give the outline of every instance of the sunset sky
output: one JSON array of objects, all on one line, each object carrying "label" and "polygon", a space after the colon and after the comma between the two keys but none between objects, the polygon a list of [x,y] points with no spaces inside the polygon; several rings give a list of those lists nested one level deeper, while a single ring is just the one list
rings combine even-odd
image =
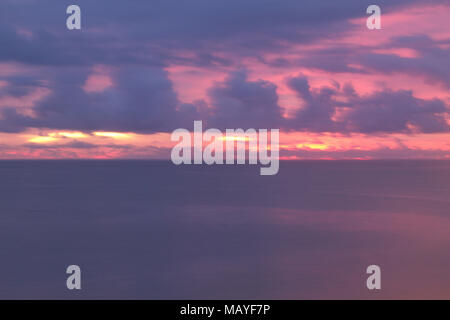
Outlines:
[{"label": "sunset sky", "polygon": [[[159,1],[0,0],[0,159],[65,159],[80,158],[107,159],[111,158],[168,159],[171,148],[170,133],[177,128],[193,129],[193,120],[202,120],[205,128],[280,129],[280,156],[284,159],[309,159],[450,158],[450,1],[437,1],[293,0],[163,0]],[[80,5],[82,12],[82,29],[69,31],[66,27],[66,8],[72,4]],[[366,9],[371,4],[379,4],[382,12],[382,30],[368,30]]]}]

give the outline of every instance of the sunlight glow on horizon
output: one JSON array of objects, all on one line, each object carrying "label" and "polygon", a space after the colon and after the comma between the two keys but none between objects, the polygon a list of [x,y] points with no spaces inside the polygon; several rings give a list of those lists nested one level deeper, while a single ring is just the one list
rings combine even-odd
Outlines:
[{"label": "sunlight glow on horizon", "polygon": [[131,138],[131,134],[127,133],[115,132],[94,132],[93,134],[96,136],[102,137],[106,137],[116,139],[129,139]]}]

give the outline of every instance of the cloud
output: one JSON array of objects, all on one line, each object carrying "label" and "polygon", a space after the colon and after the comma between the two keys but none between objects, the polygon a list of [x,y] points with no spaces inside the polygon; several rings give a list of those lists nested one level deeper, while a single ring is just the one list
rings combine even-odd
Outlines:
[{"label": "cloud", "polygon": [[[177,128],[191,128],[194,120],[204,120],[209,127],[226,128],[278,128],[289,130],[320,132],[335,132],[390,133],[395,132],[424,133],[445,132],[450,129],[445,117],[450,112],[444,101],[437,99],[422,99],[415,97],[411,91],[383,89],[366,95],[359,95],[349,83],[343,86],[336,82],[331,86],[324,86],[312,89],[306,76],[301,75],[287,79],[287,84],[303,102],[292,118],[287,119],[282,116],[283,111],[278,102],[277,86],[269,81],[261,80],[249,80],[246,71],[231,72],[225,80],[214,84],[208,91],[210,104],[200,100],[196,105],[183,103],[179,100],[165,71],[157,68],[128,68],[117,68],[110,73],[113,84],[98,91],[85,90],[85,85],[91,74],[89,70],[74,70],[50,74],[50,81],[39,81],[27,78],[15,77],[16,88],[45,85],[51,92],[40,99],[32,109],[32,115],[20,113],[17,108],[1,108],[0,131],[7,132],[19,132],[29,128],[42,128],[62,130],[130,132],[144,133],[170,132]],[[29,89],[16,92],[20,100],[20,94],[27,94]],[[19,86],[21,78],[24,84]]]},{"label": "cloud", "polygon": [[288,84],[298,95],[303,100],[304,105],[289,122],[289,128],[293,130],[306,130],[318,132],[360,132],[365,133],[420,132],[424,133],[447,132],[450,128],[445,117],[449,113],[449,108],[442,100],[436,99],[427,100],[414,97],[411,91],[404,90],[394,91],[387,89],[362,96],[357,94],[351,86],[347,85],[341,88],[323,87],[314,91],[310,88],[307,78],[301,75],[288,80]]},{"label": "cloud", "polygon": [[261,80],[253,81],[248,81],[246,71],[232,72],[225,81],[217,84],[208,91],[209,95],[212,100],[212,113],[206,120],[211,127],[224,128],[276,128],[281,126],[283,121],[280,108],[278,104],[278,96],[276,92],[276,86],[268,81]]},{"label": "cloud", "polygon": [[322,88],[316,92],[313,92],[310,87],[306,77],[302,75],[288,79],[288,86],[298,94],[299,98],[303,100],[304,105],[300,110],[296,112],[295,118],[289,121],[292,129],[319,131],[326,131],[330,132],[337,131],[339,124],[333,121],[332,118],[335,111],[335,103],[333,96],[337,94],[336,90],[326,87]]},{"label": "cloud", "polygon": [[408,74],[412,76],[418,76],[433,84],[440,84],[450,89],[450,47],[445,48],[441,48],[441,44],[449,44],[450,39],[445,41],[432,39],[428,36],[424,35],[415,35],[413,36],[405,36],[392,39],[390,43],[385,46],[386,49],[405,48],[414,49],[418,56],[416,57],[403,57],[393,54],[385,54],[369,53],[362,55],[356,57],[355,62],[359,63],[365,67],[367,71],[388,74],[399,73]]},{"label": "cloud", "polygon": [[101,91],[84,91],[84,86],[89,76],[89,71],[84,69],[78,70],[71,70],[63,69],[51,74],[47,88],[52,92],[39,101],[33,108],[34,116],[23,115],[14,108],[3,108],[0,123],[0,130],[6,132],[19,132],[27,128],[41,128],[92,131],[100,130],[107,131],[158,132],[170,131],[181,126],[186,125],[199,118],[195,106],[182,103],[178,100],[165,71],[157,68],[144,68],[129,67],[117,69],[112,75],[114,85],[106,87]]},{"label": "cloud", "polygon": [[445,104],[440,100],[436,99],[430,100],[419,99],[414,97],[411,91],[395,91],[387,90],[385,91],[377,92],[365,97],[359,97],[352,98],[348,104],[350,108],[349,112],[345,115],[344,120],[346,128],[350,131],[355,132],[373,133],[380,132],[419,132],[426,133],[445,132],[450,130],[443,114],[449,111]]},{"label": "cloud", "polygon": [[[280,84],[265,78],[255,80],[254,73],[244,63],[249,57],[270,67],[287,69],[292,74],[301,68],[312,70],[307,77],[313,77],[316,70],[326,71],[330,77],[338,73],[391,74],[406,74],[448,87],[450,70],[448,40],[438,40],[423,34],[396,37],[376,48],[356,43],[344,44],[342,40],[347,33],[357,27],[348,20],[364,17],[369,1],[352,0],[343,2],[329,0],[317,1],[234,0],[226,1],[195,0],[189,1],[137,1],[131,6],[125,6],[123,1],[79,1],[83,19],[81,31],[68,31],[64,24],[66,1],[1,1],[0,6],[0,62],[15,62],[22,66],[33,66],[34,70],[0,78],[6,85],[0,86],[0,99],[5,97],[0,108],[0,132],[20,132],[29,128],[44,128],[60,130],[137,132],[169,132],[180,127],[191,128],[193,120],[204,120],[210,127],[227,128],[268,128],[320,132],[361,132],[370,133],[393,132],[445,132],[449,129],[445,117],[449,109],[443,99],[420,99],[410,90],[396,90],[382,89],[366,94],[355,91],[350,85],[314,86],[306,76],[289,77],[287,85],[303,103],[291,119],[282,118],[284,110],[280,106]],[[173,64],[215,69],[230,75],[222,82],[211,82],[203,100],[193,103],[181,102],[166,70]],[[405,6],[414,6],[420,1],[380,1],[384,14]],[[418,53],[416,57],[403,57],[388,53],[378,53],[375,49],[390,49],[409,48]],[[291,57],[288,49],[318,45],[318,49],[310,49],[302,55]],[[108,74],[97,73],[92,69],[100,64],[108,67]],[[436,0],[428,4],[446,3]],[[18,105],[28,108],[24,113]]]},{"label": "cloud", "polygon": [[[203,0],[179,1],[175,0],[157,1],[137,1],[131,6],[126,6],[122,0],[80,0],[76,2],[82,9],[82,31],[70,32],[65,27],[66,7],[72,3],[64,1],[41,0],[37,1],[1,1],[0,6],[0,43],[4,44],[0,53],[0,61],[13,61],[44,66],[86,66],[101,63],[115,65],[125,63],[132,63],[149,66],[161,66],[181,60],[178,53],[188,49],[195,54],[189,59],[181,59],[199,65],[226,65],[230,63],[228,59],[215,55],[218,51],[240,56],[259,56],[261,52],[279,50],[289,44],[305,44],[321,39],[330,39],[354,27],[348,20],[364,15],[370,1],[352,0],[341,2],[332,0],[312,1],[285,0],[281,2],[274,0],[240,0],[218,1]],[[378,4],[387,12],[400,6],[411,5],[418,1],[404,0],[392,1],[380,0]],[[428,3],[442,3],[435,0]]]}]

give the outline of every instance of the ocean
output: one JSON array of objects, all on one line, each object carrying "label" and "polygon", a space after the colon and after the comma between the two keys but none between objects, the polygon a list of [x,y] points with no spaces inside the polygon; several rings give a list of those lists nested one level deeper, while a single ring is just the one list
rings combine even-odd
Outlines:
[{"label": "ocean", "polygon": [[[259,176],[259,166],[241,165],[192,165],[176,166],[166,161],[102,160],[31,161],[0,161],[0,299],[332,299],[337,299],[450,298],[450,161],[413,160],[353,161],[282,161],[277,176]],[[79,265],[81,269],[82,289],[69,291],[66,287],[68,265]],[[366,267],[377,264],[381,269],[381,290],[368,290]]]}]

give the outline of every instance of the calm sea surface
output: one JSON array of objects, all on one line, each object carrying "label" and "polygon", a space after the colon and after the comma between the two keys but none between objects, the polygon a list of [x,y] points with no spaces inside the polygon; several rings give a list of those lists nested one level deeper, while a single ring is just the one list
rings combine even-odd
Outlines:
[{"label": "calm sea surface", "polygon": [[[450,161],[328,161],[282,162],[277,176],[259,176],[259,166],[176,166],[168,162],[148,161],[0,161],[0,298],[65,298],[211,299],[394,298],[450,298]],[[75,292],[66,290],[66,267],[72,264],[80,265],[82,272],[82,291]],[[377,293],[366,289],[366,267],[372,264],[380,265],[382,272],[382,290]]]}]

